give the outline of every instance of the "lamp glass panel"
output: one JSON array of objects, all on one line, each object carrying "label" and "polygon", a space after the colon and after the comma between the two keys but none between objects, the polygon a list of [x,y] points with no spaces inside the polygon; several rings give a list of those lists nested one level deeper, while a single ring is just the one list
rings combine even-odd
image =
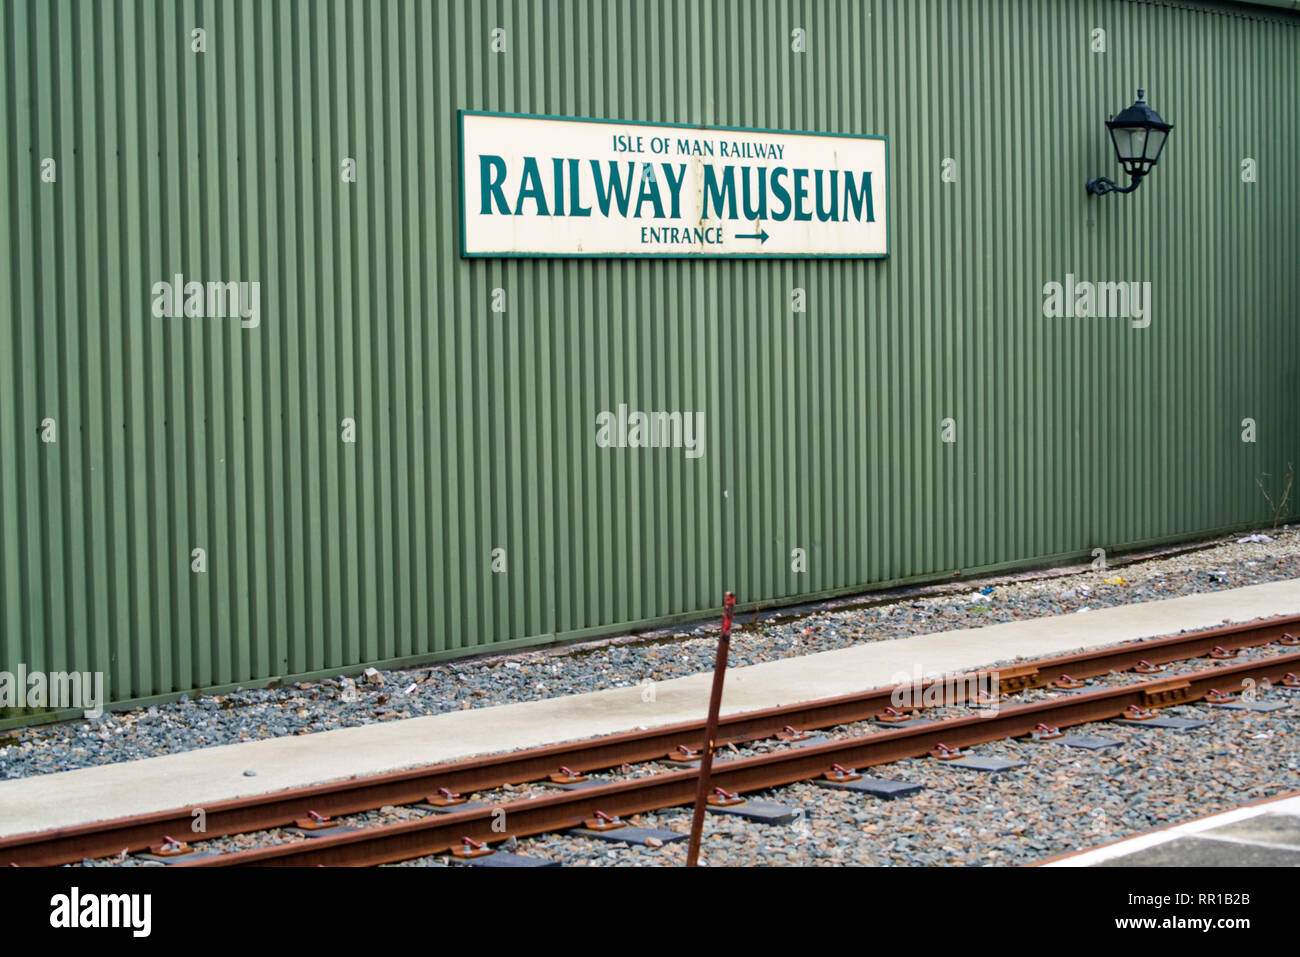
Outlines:
[{"label": "lamp glass panel", "polygon": [[1157,161],[1167,136],[1167,131],[1155,130],[1150,130],[1147,136],[1145,147],[1145,157],[1149,162],[1153,164]]},{"label": "lamp glass panel", "polygon": [[1130,152],[1123,157],[1129,159],[1140,159],[1144,156],[1144,152],[1147,140],[1147,130],[1144,128],[1135,128],[1130,131],[1129,144],[1129,148]]},{"label": "lamp glass panel", "polygon": [[1111,128],[1111,133],[1117,156],[1121,161],[1130,158],[1132,154],[1131,149],[1130,137],[1132,132],[1130,128]]}]

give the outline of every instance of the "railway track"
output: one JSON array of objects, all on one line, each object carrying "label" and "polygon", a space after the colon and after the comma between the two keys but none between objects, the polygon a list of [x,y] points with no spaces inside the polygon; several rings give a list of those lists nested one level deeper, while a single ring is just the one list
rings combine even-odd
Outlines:
[{"label": "railway track", "polygon": [[[1166,664],[1203,657],[1230,658],[1242,649],[1278,643],[1278,655],[1091,691],[903,727],[889,727],[888,712],[902,688],[889,688],[723,717],[715,744],[719,747],[885,717],[875,733],[781,749],[773,753],[715,762],[712,783],[736,795],[855,769],[982,743],[1194,702],[1249,681],[1286,682],[1300,670],[1300,642],[1288,630],[1300,630],[1300,615],[1119,645],[924,682],[906,689],[915,701],[968,705],[968,691],[996,684],[999,695],[1050,687],[1053,683],[1129,671],[1154,675]],[[705,746],[702,720],[204,805],[204,840],[286,826],[315,826],[315,822],[386,806],[448,801],[447,797],[547,779],[561,770],[571,776],[667,758],[670,753],[685,757]],[[204,857],[181,846],[172,866],[299,865],[378,865],[444,852],[455,848],[583,826],[599,814],[617,817],[691,803],[697,779],[696,769],[686,768],[408,821],[316,836],[309,840]],[[0,839],[0,865],[56,865],[169,846],[169,835],[189,834],[192,807]]]}]

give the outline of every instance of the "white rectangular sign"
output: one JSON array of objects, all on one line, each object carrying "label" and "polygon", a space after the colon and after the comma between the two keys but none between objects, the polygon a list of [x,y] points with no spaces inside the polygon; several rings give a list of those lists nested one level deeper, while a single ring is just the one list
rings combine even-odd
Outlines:
[{"label": "white rectangular sign", "polygon": [[461,161],[461,252],[465,257],[829,257],[876,258],[888,256],[887,153],[884,137],[720,128],[462,111],[460,115]]}]

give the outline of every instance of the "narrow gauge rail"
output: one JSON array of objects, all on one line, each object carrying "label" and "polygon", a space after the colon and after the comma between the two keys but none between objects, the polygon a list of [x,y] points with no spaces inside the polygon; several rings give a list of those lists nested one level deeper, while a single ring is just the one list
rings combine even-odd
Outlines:
[{"label": "narrow gauge rail", "polygon": [[[1028,736],[1044,725],[1057,728],[1121,717],[1135,709],[1144,710],[1198,701],[1222,686],[1248,679],[1278,681],[1300,665],[1300,650],[1269,658],[1001,709],[995,714],[958,717],[756,756],[715,762],[712,777],[715,786],[737,793],[765,789],[823,777],[837,765],[850,771],[928,754],[941,744],[958,749],[1008,737]],[[274,845],[178,863],[174,866],[276,865],[281,866],[372,866],[440,853],[461,846],[466,838],[481,844],[582,826],[599,812],[615,817],[689,804],[695,793],[697,772],[681,770],[502,804],[509,832],[500,834],[493,829],[497,808],[487,807],[321,837],[299,843]]]},{"label": "narrow gauge rail", "polygon": [[[1152,708],[1192,702],[1225,684],[1248,678],[1277,682],[1300,667],[1300,650],[1254,661],[1030,704],[1002,708],[997,715],[954,718],[754,757],[717,762],[714,771],[717,785],[736,792],[757,790],[823,776],[832,766],[865,767],[928,753],[940,743],[960,747],[1033,732],[1041,722],[1057,728],[1120,716],[1130,707]],[[543,779],[562,766],[582,772],[660,759],[679,746],[703,747],[704,722],[684,723],[208,804],[206,839],[290,825],[314,813],[329,817],[426,800],[440,791],[472,792]],[[468,837],[483,842],[580,826],[597,811],[619,816],[689,803],[697,774],[694,768],[506,804],[509,834],[492,832],[492,810],[452,812],[423,819],[189,861],[177,860],[173,866],[215,866],[239,864],[380,864],[445,851]],[[1287,616],[1019,663],[1009,668],[934,679],[911,687],[913,701],[941,695],[940,705],[961,704],[964,692],[997,675],[1000,694],[1044,687],[1065,674],[1074,679],[1149,668],[1196,657],[1231,655],[1236,650],[1275,643],[1300,646],[1287,629],[1300,626],[1300,616]],[[162,845],[169,833],[186,833],[191,816],[189,807],[0,838],[0,865],[49,866]],[[810,730],[878,718],[899,689],[887,688],[723,717],[717,739],[718,746],[773,737],[789,727]]]}]

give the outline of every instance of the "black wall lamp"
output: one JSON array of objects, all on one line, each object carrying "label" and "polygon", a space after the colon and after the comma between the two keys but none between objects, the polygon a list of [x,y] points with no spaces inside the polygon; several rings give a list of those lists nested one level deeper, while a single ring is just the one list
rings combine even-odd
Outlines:
[{"label": "black wall lamp", "polygon": [[1144,90],[1139,88],[1137,102],[1106,122],[1117,158],[1131,179],[1131,185],[1122,188],[1109,178],[1103,177],[1091,180],[1085,186],[1090,195],[1104,195],[1111,192],[1130,193],[1139,186],[1142,179],[1156,164],[1172,126],[1164,121],[1144,100]]}]

